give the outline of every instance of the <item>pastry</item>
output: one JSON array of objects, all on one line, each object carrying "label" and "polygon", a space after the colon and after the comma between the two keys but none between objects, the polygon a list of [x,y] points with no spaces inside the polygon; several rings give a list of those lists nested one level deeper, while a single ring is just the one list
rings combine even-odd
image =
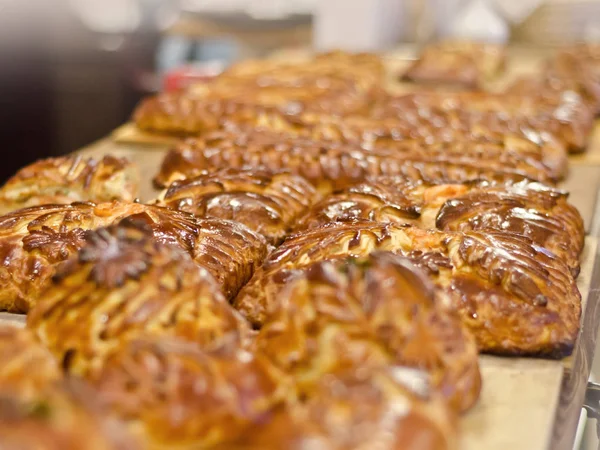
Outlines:
[{"label": "pastry", "polygon": [[331,224],[292,236],[272,252],[234,301],[234,305],[257,327],[263,326],[269,310],[279,304],[281,292],[286,283],[303,273],[311,263],[330,259],[365,256],[376,250],[389,251],[406,256],[417,265],[425,269],[433,282],[449,296],[453,309],[459,313],[464,323],[473,333],[482,352],[510,355],[544,355],[556,357],[568,354],[572,349],[578,332],[581,309],[581,297],[569,269],[562,260],[524,237],[504,232],[451,232],[429,231],[399,225],[368,222],[355,222],[347,224]]},{"label": "pastry", "polygon": [[505,67],[506,61],[505,49],[501,45],[464,41],[443,41],[426,45],[417,59],[402,76],[404,80],[422,83],[433,83],[457,85],[472,89],[479,88],[484,82],[492,79],[499,75]]},{"label": "pastry", "polygon": [[106,360],[105,364],[89,374],[89,378],[103,400],[117,416],[122,417],[143,439],[148,448],[211,448],[217,444],[234,440],[246,430],[253,430],[256,426],[269,420],[273,409],[288,401],[293,401],[293,396],[287,383],[275,374],[263,359],[243,350],[229,350],[223,353],[206,352],[195,344],[171,338],[147,336],[139,338],[117,348]]},{"label": "pastry", "polygon": [[365,180],[367,176],[388,175],[404,175],[433,182],[459,182],[480,178],[501,181],[531,179],[541,181],[549,181],[554,178],[549,169],[533,154],[529,157],[523,154],[508,152],[500,148],[490,148],[485,145],[471,148],[471,152],[463,152],[460,146],[446,145],[439,149],[398,151],[394,149],[385,148],[370,150],[354,145],[300,138],[291,138],[284,134],[260,131],[243,133],[227,132],[214,133],[203,138],[188,140],[170,151],[166,156],[154,181],[158,186],[166,186],[175,180],[195,177],[203,172],[227,168],[265,168],[272,171],[285,170],[304,177],[323,192],[333,189],[339,189]]},{"label": "pastry", "polygon": [[90,450],[127,450],[140,448],[136,442],[127,434],[122,425],[107,416],[105,411],[94,401],[95,393],[78,381],[64,379],[58,365],[48,351],[38,342],[30,331],[9,326],[0,326],[0,425],[1,447],[7,449]]},{"label": "pastry", "polygon": [[68,261],[53,278],[52,285],[41,294],[40,301],[28,314],[28,325],[69,373],[84,376],[92,369],[102,366],[108,354],[128,341],[146,333],[155,336],[177,336],[208,350],[220,349],[225,346],[240,346],[249,338],[250,330],[245,320],[230,306],[213,277],[195,263],[188,254],[177,247],[157,242],[144,227],[136,223],[100,229],[87,235],[85,244],[76,257]]},{"label": "pastry", "polygon": [[477,359],[477,348],[472,337],[463,327],[458,317],[448,312],[447,299],[441,292],[436,293],[433,286],[423,273],[406,260],[391,253],[383,252],[361,259],[317,263],[307,268],[304,274],[284,289],[274,309],[268,313],[264,324],[256,338],[256,349],[284,372],[295,376],[301,392],[310,395],[315,386],[326,375],[350,368],[378,367],[385,364],[415,368],[426,371],[431,378],[430,383],[446,396],[456,410],[463,411],[471,407],[478,397],[481,383]]},{"label": "pastry", "polygon": [[79,201],[105,202],[115,200],[120,200],[130,202],[136,198],[139,184],[139,174],[137,168],[126,159],[106,156],[99,160],[77,156],[65,156],[40,160],[20,170],[0,188],[0,214],[5,214],[18,209],[46,204],[66,204]]},{"label": "pastry", "polygon": [[383,450],[452,450],[458,448],[457,423],[456,418],[443,402],[422,380],[422,372],[400,367],[390,367],[372,371],[359,370],[324,376],[313,391],[307,403],[292,409],[279,410],[270,421],[264,422],[243,434],[235,441],[219,447],[215,450],[300,450],[310,448],[319,448],[335,450],[358,450],[368,448],[375,448]]},{"label": "pastry", "polygon": [[419,110],[422,115],[428,114],[433,116],[439,114],[461,112],[472,116],[472,123],[481,123],[493,114],[503,119],[497,123],[504,123],[512,131],[522,129],[528,134],[534,133],[540,136],[540,140],[563,142],[570,152],[575,153],[585,150],[588,138],[594,124],[594,114],[586,103],[571,96],[539,94],[534,90],[530,92],[523,92],[519,95],[511,94],[510,91],[500,94],[485,92],[476,92],[411,94],[398,97],[384,97],[372,111],[373,117],[398,117],[404,119],[407,111]]},{"label": "pastry", "polygon": [[249,278],[268,250],[264,239],[244,226],[234,222],[216,219],[197,219],[192,215],[162,207],[132,203],[113,202],[100,204],[88,203],[74,203],[70,205],[51,205],[29,208],[0,217],[0,280],[4,288],[0,293],[0,309],[12,312],[26,312],[33,306],[59,266],[84,246],[86,232],[127,219],[143,223],[149,227],[156,240],[178,246],[190,253],[196,263],[208,270],[217,280],[226,295],[231,298]]},{"label": "pastry", "polygon": [[537,246],[546,248],[565,261],[576,276],[579,270],[579,256],[583,249],[585,231],[582,218],[577,210],[567,202],[568,193],[539,183],[522,182],[514,184],[493,184],[478,182],[454,184],[430,185],[412,182],[402,177],[378,177],[330,195],[314,206],[299,222],[297,229],[314,228],[330,222],[344,222],[363,220],[413,225],[425,229],[437,229],[445,231],[499,231],[519,234],[527,237]]},{"label": "pastry", "polygon": [[0,396],[10,394],[21,399],[33,399],[40,392],[62,379],[62,374],[59,366],[49,351],[38,341],[33,333],[28,330],[8,325],[0,325],[0,368]]},{"label": "pastry", "polygon": [[251,170],[224,169],[214,172],[206,172],[194,178],[173,182],[161,197],[158,204],[192,213],[200,217],[216,217],[240,222],[264,236],[272,244],[279,244],[291,230],[297,218],[319,199],[319,195],[311,184],[301,177],[284,172],[271,172],[259,169]]}]

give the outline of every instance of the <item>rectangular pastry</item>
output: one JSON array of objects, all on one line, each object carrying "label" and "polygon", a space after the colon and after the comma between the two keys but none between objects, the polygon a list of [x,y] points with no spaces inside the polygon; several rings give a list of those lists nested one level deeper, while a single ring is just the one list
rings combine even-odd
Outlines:
[{"label": "rectangular pastry", "polygon": [[97,450],[107,450],[124,449],[137,450],[142,448],[120,421],[115,420],[99,401],[97,393],[81,380],[73,380],[64,376],[58,363],[51,354],[39,341],[32,331],[3,324],[0,328],[0,419],[0,435],[2,439],[2,447],[8,449],[43,448],[47,450],[76,450],[82,448],[82,443],[93,442],[93,448]]},{"label": "rectangular pastry", "polygon": [[474,335],[481,352],[508,355],[540,355],[560,357],[571,352],[578,334],[581,309],[581,296],[566,264],[556,256],[519,235],[503,232],[447,232],[427,230],[390,223],[355,222],[351,223],[334,223],[300,233],[289,238],[268,257],[249,282],[240,292],[233,305],[257,327],[264,324],[269,312],[280,302],[282,289],[288,283],[304,273],[310,264],[325,260],[365,256],[375,251],[390,251],[407,257],[425,271],[436,286],[448,295],[451,305]]},{"label": "rectangular pastry", "polygon": [[563,143],[569,151],[574,153],[584,151],[594,123],[594,114],[587,104],[577,98],[559,95],[538,95],[535,90],[531,92],[522,92],[519,96],[508,92],[502,94],[483,92],[411,94],[399,97],[382,97],[372,113],[374,117],[403,117],[407,110],[419,110],[424,115],[426,110],[431,116],[442,111],[446,112],[457,111],[473,115],[477,121],[478,116],[493,114],[499,116],[507,123],[514,123],[513,129],[526,129],[536,133],[543,138],[548,135]]},{"label": "rectangular pastry", "polygon": [[208,270],[218,281],[226,296],[232,297],[250,277],[267,252],[267,244],[263,238],[240,223],[216,219],[197,219],[190,214],[161,207],[132,203],[115,202],[98,204],[88,202],[65,205],[47,205],[29,208],[0,217],[0,259],[4,262],[0,267],[0,281],[3,287],[0,291],[0,309],[12,312],[27,312],[39,299],[40,294],[50,281],[58,266],[78,251],[85,243],[85,237],[88,231],[128,219],[140,222],[150,229],[157,239],[179,247],[191,254],[196,263]]},{"label": "rectangular pastry", "polygon": [[129,160],[108,155],[99,160],[77,156],[68,156],[52,158],[37,161],[21,169],[0,188],[0,214],[5,214],[18,209],[46,204],[65,204],[84,201],[105,202],[116,200],[131,202],[137,198],[140,174],[137,169]]},{"label": "rectangular pastry", "polygon": [[497,231],[517,234],[528,238],[536,246],[547,249],[563,260],[575,276],[579,271],[579,257],[583,249],[585,231],[580,213],[567,201],[568,193],[537,183],[522,182],[515,184],[493,184],[477,182],[466,184],[449,184],[431,185],[413,181],[406,177],[378,177],[334,193],[315,205],[298,223],[297,230],[317,227],[333,222],[371,221],[413,225],[425,229],[437,229],[443,231]]},{"label": "rectangular pastry", "polygon": [[262,131],[258,132],[232,132],[214,133],[201,138],[188,140],[170,151],[166,156],[154,181],[159,187],[167,186],[175,180],[189,178],[200,175],[203,171],[227,168],[266,168],[273,171],[286,170],[305,178],[322,191],[341,188],[364,180],[367,176],[408,174],[412,177],[435,182],[460,182],[479,178],[501,181],[531,179],[541,181],[552,181],[555,177],[552,172],[541,160],[540,152],[523,153],[507,151],[500,146],[469,144],[453,146],[448,144],[424,149],[407,145],[404,151],[394,148],[385,148],[369,150],[358,144],[343,144],[338,142],[303,138],[293,138],[286,134]]},{"label": "rectangular pastry", "polygon": [[493,44],[463,41],[443,41],[426,45],[417,59],[403,75],[403,79],[414,82],[458,85],[473,89],[481,87],[482,83],[499,75],[504,69],[506,62],[506,55],[504,46]]},{"label": "rectangular pastry", "polygon": [[195,177],[173,182],[158,200],[158,204],[194,214],[199,217],[215,217],[232,220],[242,223],[262,235],[272,244],[279,244],[292,229],[299,216],[303,214],[320,199],[320,195],[310,183],[302,177],[286,172],[270,172],[263,169],[251,169],[239,170],[230,168],[216,171],[203,173]]},{"label": "rectangular pastry", "polygon": [[[394,447],[418,440],[420,449],[452,448],[457,435],[455,413],[469,408],[478,398],[481,382],[475,343],[456,317],[443,310],[444,299],[438,297],[418,269],[392,255],[375,256],[367,262],[350,262],[335,267],[324,264],[289,292],[290,300],[248,347],[249,326],[225,300],[214,280],[192,262],[191,258],[174,247],[155,242],[138,223],[105,228],[89,234],[87,245],[62,269],[43,299],[29,314],[28,325],[69,374],[86,377],[115,415],[127,423],[148,447],[164,447],[176,445],[213,448],[266,448],[260,444],[265,438],[275,448],[286,448],[292,443],[318,441],[333,446],[343,442],[361,443],[388,442],[392,432]],[[321,343],[291,370],[285,364],[303,337],[300,327],[282,327],[294,308],[302,306],[305,316],[292,319]],[[369,280],[393,277],[398,285],[375,283],[386,292],[378,292]],[[351,345],[331,359],[332,344],[346,342]],[[318,417],[325,411],[331,422],[315,433]],[[315,320],[311,321],[310,307],[322,309]],[[375,305],[368,295],[390,299]],[[391,414],[402,401],[402,415]],[[395,316],[393,333],[388,318]],[[372,324],[373,333],[364,327],[365,322]],[[330,364],[319,365],[322,355]],[[403,287],[410,287],[413,295],[407,295]],[[334,342],[327,340],[338,329]],[[333,270],[337,276],[321,276]],[[368,406],[368,419],[361,413]]]},{"label": "rectangular pastry", "polygon": [[321,378],[329,374],[355,368],[367,369],[385,364],[421,369],[429,373],[431,385],[441,391],[457,411],[466,411],[478,397],[481,383],[478,368],[478,355],[474,339],[461,324],[459,318],[447,310],[447,300],[431,283],[420,270],[405,259],[387,252],[381,252],[356,260],[352,259],[320,262],[311,266],[282,292],[280,301],[270,313],[256,338],[255,347],[279,368],[294,377],[302,394],[310,392]]}]

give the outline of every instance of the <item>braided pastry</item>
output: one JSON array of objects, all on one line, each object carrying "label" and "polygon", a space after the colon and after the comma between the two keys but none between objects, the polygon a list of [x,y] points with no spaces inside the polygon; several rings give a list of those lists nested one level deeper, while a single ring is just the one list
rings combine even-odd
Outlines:
[{"label": "braided pastry", "polygon": [[89,233],[86,239],[87,244],[55,276],[52,285],[41,294],[41,301],[28,313],[28,327],[34,329],[46,347],[50,349],[65,370],[78,375],[84,375],[94,368],[102,366],[106,356],[127,341],[145,333],[155,336],[177,336],[209,350],[231,345],[240,346],[249,336],[249,327],[243,318],[229,305],[215,280],[178,247],[162,244],[153,239],[145,228],[134,225],[118,226]]},{"label": "braided pastry", "polygon": [[201,217],[216,217],[233,220],[242,223],[257,232],[265,236],[269,242],[275,244],[280,243],[290,231],[296,219],[318,200],[319,196],[314,187],[301,177],[283,172],[270,173],[264,170],[246,170],[225,169],[215,172],[205,173],[194,178],[173,182],[161,197],[159,204],[191,213]]}]

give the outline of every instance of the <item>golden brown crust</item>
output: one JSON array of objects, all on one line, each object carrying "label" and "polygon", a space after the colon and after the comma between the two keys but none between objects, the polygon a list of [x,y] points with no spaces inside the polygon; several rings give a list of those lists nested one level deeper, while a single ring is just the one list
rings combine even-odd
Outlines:
[{"label": "golden brown crust", "polygon": [[[472,116],[471,121],[475,124],[490,123],[498,129],[503,124],[507,132],[514,133],[525,129],[529,135],[536,134],[541,141],[556,142],[563,142],[567,149],[573,153],[584,151],[594,124],[594,113],[579,96],[558,95],[543,91],[538,94],[535,89],[531,92],[522,92],[517,95],[509,93],[469,92],[450,93],[446,92],[409,94],[398,97],[386,97],[381,99],[372,111],[373,117],[396,117],[403,118],[407,110],[419,110],[421,114],[433,116],[453,113],[457,111]],[[493,115],[497,115],[501,120],[492,121]]]},{"label": "golden brown crust", "polygon": [[143,101],[134,112],[134,121],[140,129],[152,132],[180,135],[195,135],[221,129],[229,122],[255,124],[262,114],[267,111],[283,113],[303,111],[315,111],[326,113],[346,114],[366,111],[375,96],[379,95],[380,86],[385,74],[381,59],[375,55],[352,55],[338,52],[320,56],[310,61],[294,64],[271,61],[244,61],[231,67],[208,84],[182,94],[162,94]]},{"label": "golden brown crust", "polygon": [[421,230],[413,227],[402,227],[395,224],[385,224],[356,222],[349,224],[333,224],[298,234],[290,238],[271,254],[249,283],[239,294],[233,304],[255,325],[263,325],[267,311],[279,302],[278,296],[286,283],[303,272],[308,265],[315,262],[352,256],[365,256],[375,250],[391,251],[408,257],[419,266],[425,268],[436,285],[449,293],[453,306],[476,337],[480,350],[500,354],[539,354],[559,356],[570,352],[576,339],[581,311],[581,297],[567,267],[560,259],[541,248],[534,246],[527,238],[507,233],[457,233]]},{"label": "golden brown crust", "polygon": [[492,230],[519,234],[531,239],[535,245],[546,248],[564,260],[576,276],[579,269],[579,257],[583,249],[585,231],[582,218],[577,210],[567,202],[568,193],[538,183],[494,184],[478,183],[439,185],[414,184],[401,177],[378,177],[333,194],[314,206],[299,222],[297,229],[315,228],[330,222],[345,222],[357,220],[364,220],[412,225],[425,229],[439,229],[445,231],[481,231]]},{"label": "golden brown crust", "polygon": [[471,146],[469,152],[466,145],[442,145],[436,150],[435,146],[426,151],[409,148],[405,151],[388,148],[366,150],[357,145],[341,144],[329,141],[319,141],[303,138],[291,138],[283,133],[261,132],[238,133],[220,132],[201,138],[187,141],[169,152],[163,161],[160,171],[155,178],[155,184],[165,186],[176,180],[195,177],[204,171],[228,168],[265,168],[273,171],[286,170],[304,177],[321,190],[342,188],[363,181],[369,176],[390,175],[403,175],[415,180],[423,180],[429,182],[460,182],[479,178],[498,181],[532,179],[540,181],[548,181],[555,176],[534,154],[511,152],[499,147],[485,145]]},{"label": "golden brown crust", "polygon": [[8,450],[35,450],[39,449],[58,450],[131,450],[140,448],[137,442],[127,434],[121,424],[105,415],[103,411],[98,409],[92,400],[94,392],[74,386],[74,382],[62,383],[50,386],[42,391],[34,398],[23,398],[6,391],[0,394],[0,436],[2,436],[2,448]]},{"label": "golden brown crust", "polygon": [[141,434],[152,448],[172,448],[181,446],[187,448],[204,448],[234,439],[244,431],[268,419],[273,408],[289,399],[290,393],[286,384],[269,367],[263,360],[243,350],[239,350],[222,354],[205,352],[192,343],[166,338],[158,338],[147,336],[130,342],[120,347],[108,357],[104,366],[89,375],[104,400],[117,415],[129,421]]},{"label": "golden brown crust", "polygon": [[51,353],[45,348],[41,344],[30,331],[3,324],[0,328],[0,369],[0,392],[10,393],[24,399],[32,398],[47,386],[52,384],[62,378],[60,370]]},{"label": "golden brown crust", "polygon": [[505,67],[506,61],[505,48],[499,45],[462,41],[443,41],[427,45],[417,59],[403,75],[403,79],[415,82],[437,83],[459,85],[472,89],[480,87],[482,83],[499,75]]},{"label": "golden brown crust", "polygon": [[[369,116],[342,116],[298,111],[288,114],[274,109],[215,106],[221,116],[209,120],[206,112],[197,110],[193,97],[170,97],[157,100],[144,117],[148,124],[145,129],[152,131],[152,122],[157,121],[155,132],[171,131],[180,135],[196,135],[213,143],[218,142],[226,135],[228,140],[244,142],[245,131],[257,129],[279,133],[276,139],[298,146],[331,146],[333,140],[350,153],[374,149],[387,155],[395,155],[403,160],[424,160],[430,163],[467,165],[501,171],[503,167],[523,172],[528,177],[539,181],[546,179],[558,180],[566,175],[567,165],[566,148],[562,141],[553,138],[546,126],[528,117],[512,117],[489,111],[475,113],[457,109],[445,110],[440,108],[425,110],[419,107],[401,108],[401,115],[393,101],[381,101],[370,111]],[[163,186],[176,178],[168,179],[168,174],[156,180]],[[210,151],[211,158],[217,160],[219,156]],[[224,134],[209,134],[215,130],[221,130]],[[267,140],[275,139],[271,132]],[[210,126],[204,125],[206,121],[212,122]]]},{"label": "golden brown crust", "polygon": [[306,270],[305,275],[294,281],[284,290],[277,306],[269,314],[256,339],[257,352],[264,354],[282,370],[295,376],[301,392],[310,392],[325,374],[338,372],[346,368],[362,368],[387,364],[412,367],[427,371],[431,377],[432,384],[449,399],[455,409],[463,411],[471,407],[478,397],[481,383],[477,360],[477,348],[472,337],[462,326],[458,317],[448,312],[441,293],[436,295],[434,288],[421,272],[406,260],[390,253],[375,253],[368,258],[317,263]]},{"label": "golden brown crust", "polygon": [[0,214],[5,214],[18,209],[46,204],[66,204],[81,201],[105,202],[115,200],[132,201],[137,197],[139,181],[139,174],[136,167],[125,158],[119,158],[108,155],[100,160],[78,156],[67,156],[40,160],[20,170],[0,188]]},{"label": "golden brown crust", "polygon": [[214,217],[236,221],[263,235],[272,244],[280,243],[290,231],[296,219],[318,200],[319,196],[314,187],[301,177],[284,172],[271,172],[264,170],[246,170],[224,169],[215,172],[205,173],[191,179],[173,182],[160,198],[159,204],[194,214],[200,217]]},{"label": "golden brown crust", "polygon": [[196,263],[205,268],[216,278],[228,297],[234,296],[242,285],[247,281],[268,250],[262,237],[238,223],[216,219],[197,219],[190,214],[156,206],[133,203],[112,202],[99,204],[87,203],[76,203],[69,205],[49,205],[30,208],[0,217],[0,281],[5,288],[0,291],[0,308],[14,312],[25,312],[36,302],[41,292],[48,284],[58,266],[81,248],[85,242],[84,235],[86,231],[109,225],[126,219],[141,222],[147,225],[157,241],[179,246],[191,254]]},{"label": "golden brown crust", "polygon": [[0,420],[1,447],[8,450],[61,449],[122,450],[138,448],[136,443],[128,437],[118,423],[106,417],[104,412],[93,401],[94,393],[75,381],[66,382],[57,364],[49,351],[45,349],[29,330],[6,326],[0,326]]},{"label": "golden brown crust", "polygon": [[377,370],[360,370],[325,376],[313,391],[307,403],[290,410],[279,410],[270,421],[259,425],[239,437],[236,442],[217,447],[216,450],[265,450],[321,448],[335,450],[359,450],[369,448],[388,450],[455,450],[458,444],[456,418],[436,395],[416,389],[421,384],[420,373],[399,367],[391,367]]},{"label": "golden brown crust", "polygon": [[173,335],[197,344],[208,350],[232,345],[239,346],[248,338],[250,331],[247,323],[227,302],[215,280],[192,260],[189,255],[176,247],[156,242],[147,230],[138,226],[117,226],[87,234],[86,246],[55,275],[52,286],[44,291],[40,302],[28,313],[28,327],[34,330],[47,348],[51,350],[64,369],[73,374],[85,375],[92,369],[102,365],[107,355],[126,342],[146,332],[154,336]]}]

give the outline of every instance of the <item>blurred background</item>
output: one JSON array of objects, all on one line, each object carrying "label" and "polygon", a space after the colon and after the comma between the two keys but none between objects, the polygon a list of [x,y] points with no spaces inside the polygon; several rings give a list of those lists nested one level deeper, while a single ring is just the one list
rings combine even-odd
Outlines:
[{"label": "blurred background", "polygon": [[309,49],[382,50],[404,44],[417,45],[439,37],[459,35],[484,40],[509,41],[519,45],[553,46],[575,41],[600,39],[600,1],[590,0],[247,0],[0,0],[0,96],[2,121],[0,140],[9,159],[0,167],[0,178],[4,180],[18,168],[37,158],[70,152],[103,136],[127,120],[135,104],[140,98],[161,88],[177,88],[192,73],[194,77],[211,76],[236,59],[261,56],[286,48]]}]

